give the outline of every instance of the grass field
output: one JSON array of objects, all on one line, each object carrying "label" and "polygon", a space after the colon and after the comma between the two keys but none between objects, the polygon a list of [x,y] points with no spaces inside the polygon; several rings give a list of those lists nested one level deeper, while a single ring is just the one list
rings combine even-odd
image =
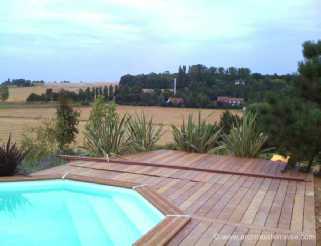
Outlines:
[{"label": "grass field", "polygon": [[[32,127],[36,127],[44,120],[55,117],[55,107],[43,105],[41,106],[18,105],[15,107],[0,107],[0,139],[6,139],[11,132],[13,138],[18,142],[21,140],[22,135]],[[209,122],[216,122],[219,118],[223,111],[223,110],[204,109],[176,108],[152,107],[117,106],[117,109],[120,114],[126,114],[133,115],[136,113],[144,112],[149,117],[153,117],[155,124],[164,126],[164,134],[159,144],[171,143],[172,139],[170,126],[173,124],[177,126],[181,124],[183,119],[187,119],[188,115],[192,113],[196,116],[199,111],[201,111],[203,117],[207,117]],[[89,107],[81,107],[76,108],[80,113],[80,131],[81,133],[89,116],[91,108]],[[82,134],[79,134],[77,141],[77,145],[82,145]],[[240,113],[240,111],[235,111],[236,113]]]}]

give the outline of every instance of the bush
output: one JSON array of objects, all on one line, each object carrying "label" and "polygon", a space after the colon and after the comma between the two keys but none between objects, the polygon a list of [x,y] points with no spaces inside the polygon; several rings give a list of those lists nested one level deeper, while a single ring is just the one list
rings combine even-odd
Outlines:
[{"label": "bush", "polygon": [[229,111],[227,110],[221,115],[220,119],[219,124],[218,126],[223,130],[221,131],[225,134],[229,134],[230,130],[235,126],[239,124],[241,121],[241,116],[240,118],[237,114],[233,114]]},{"label": "bush", "polygon": [[252,113],[248,112],[243,117],[241,121],[231,129],[229,134],[223,134],[223,143],[220,148],[229,154],[232,154],[236,156],[243,157],[256,157],[264,151],[262,149],[267,140],[267,136],[258,130],[256,124],[256,115]]},{"label": "bush", "polygon": [[0,146],[0,176],[12,176],[16,174],[17,168],[21,163],[25,156],[27,152],[20,150],[16,145],[16,143],[12,144],[11,141],[11,136],[9,136],[7,143]]},{"label": "bush", "polygon": [[173,125],[172,126],[172,132],[176,148],[182,150],[189,152],[206,153],[218,146],[218,141],[220,137],[221,130],[216,125],[208,123],[201,118],[201,113],[198,114],[198,121],[195,123],[193,120],[193,116],[190,114],[186,125],[184,120],[183,125],[179,128]]},{"label": "bush", "polygon": [[289,157],[287,168],[295,167],[299,163],[309,163],[303,170],[309,171],[311,166],[319,163],[318,158],[319,158],[321,141],[321,110],[315,104],[307,102],[301,98],[294,98],[287,96],[281,98],[274,96],[265,103],[255,104],[248,109],[258,114],[258,126],[269,136],[268,145],[275,147],[275,151],[280,154]]},{"label": "bush", "polygon": [[24,134],[21,143],[21,147],[24,151],[28,151],[20,168],[24,173],[28,173],[59,165],[66,163],[61,159],[56,156],[59,151],[59,146],[58,142],[56,138],[56,124],[55,120],[44,121],[39,127],[28,129],[28,133]]},{"label": "bush", "polygon": [[90,116],[89,120],[86,125],[84,135],[85,136],[84,143],[84,148],[88,151],[90,155],[99,156],[113,155],[117,155],[123,152],[128,149],[127,129],[129,118],[126,114],[121,116],[116,112],[116,108],[115,104],[105,104],[102,99],[99,98],[94,104]]},{"label": "bush", "polygon": [[34,93],[31,93],[26,100],[28,102],[35,102],[42,101],[46,101],[43,95],[39,95]]},{"label": "bush", "polygon": [[30,169],[37,168],[35,167],[39,166],[41,161],[48,158],[48,157],[56,155],[58,151],[58,143],[56,139],[55,126],[55,121],[44,121],[40,127],[34,128],[29,129],[27,134],[24,134],[22,140],[21,145],[22,149],[28,151],[24,161],[24,166],[26,166]]},{"label": "bush", "polygon": [[154,149],[156,143],[158,142],[162,135],[162,127],[158,127],[156,128],[153,123],[153,118],[147,119],[144,113],[139,114],[141,115],[137,114],[132,118],[129,120],[128,129],[129,130],[130,148],[134,151],[150,151]]},{"label": "bush", "polygon": [[59,150],[64,151],[68,145],[75,141],[76,135],[78,134],[78,130],[77,127],[79,123],[79,112],[75,111],[70,104],[67,99],[63,96],[62,95],[59,99],[59,103],[57,107],[56,118],[56,125],[55,129],[56,139],[58,143],[59,149]]},{"label": "bush", "polygon": [[7,100],[9,96],[9,88],[6,86],[0,86],[0,100],[3,102]]}]

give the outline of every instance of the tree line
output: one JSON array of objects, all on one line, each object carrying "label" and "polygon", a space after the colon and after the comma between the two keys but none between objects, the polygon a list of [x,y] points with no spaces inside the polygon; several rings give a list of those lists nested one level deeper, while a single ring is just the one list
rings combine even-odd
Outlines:
[{"label": "tree line", "polygon": [[[205,107],[212,108],[220,106],[214,103],[218,96],[222,96],[242,98],[248,103],[255,102],[260,102],[270,94],[278,91],[287,92],[297,78],[297,74],[277,75],[279,74],[268,75],[257,73],[252,73],[250,69],[246,68],[238,68],[232,67],[228,68],[218,67],[207,67],[204,65],[199,64],[187,67],[183,66],[178,67],[178,72],[174,73],[167,72],[156,74],[156,73],[133,75],[125,75],[121,77],[117,97],[117,103],[121,104],[138,105],[164,105],[167,99],[173,95],[174,80],[176,77],[177,83],[177,92],[176,96],[184,99],[184,104],[180,106],[191,107]],[[144,90],[149,89],[147,93]]]},{"label": "tree line", "polygon": [[[27,98],[27,102],[42,102],[57,101],[60,94],[62,94],[75,102],[79,102],[84,105],[90,104],[98,96],[103,96],[106,101],[114,100],[117,104],[147,106],[175,106],[205,108],[215,108],[223,106],[215,102],[218,96],[222,96],[243,98],[245,103],[261,102],[271,94],[280,92],[287,93],[298,78],[297,74],[278,75],[278,74],[269,75],[257,73],[252,73],[250,69],[231,67],[227,68],[219,67],[207,67],[204,65],[198,64],[190,66],[179,66],[178,71],[174,73],[169,72],[132,75],[128,74],[121,77],[119,86],[91,87],[85,89],[81,89],[77,92],[63,90],[59,92],[55,92],[51,89],[40,95],[33,93]],[[42,81],[34,81],[22,79],[17,79],[11,80],[9,79],[1,84],[1,96],[2,100],[6,99],[8,95],[6,88],[10,86],[27,87],[45,83]],[[177,91],[176,97],[181,98],[183,102],[177,105],[168,102],[168,99],[173,96],[174,79],[176,78]]]},{"label": "tree line", "polygon": [[17,79],[9,79],[0,84],[3,87],[30,87],[41,84],[44,84],[44,81],[42,80],[35,80]]},{"label": "tree line", "polygon": [[118,86],[110,85],[109,86],[99,87],[87,87],[86,89],[82,89],[80,88],[78,92],[63,90],[63,89],[57,92],[50,88],[46,90],[46,92],[40,95],[34,93],[30,94],[28,98],[27,97],[27,102],[43,102],[58,101],[59,98],[62,97],[66,98],[74,102],[78,102],[82,104],[83,105],[88,105],[92,102],[98,97],[101,96],[105,101],[109,101],[114,100],[116,94],[118,90]]}]

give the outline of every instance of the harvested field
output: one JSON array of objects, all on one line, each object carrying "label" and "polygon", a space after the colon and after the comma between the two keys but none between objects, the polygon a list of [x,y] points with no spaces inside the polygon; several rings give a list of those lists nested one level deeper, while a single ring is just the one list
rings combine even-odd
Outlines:
[{"label": "harvested field", "polygon": [[[164,134],[159,144],[165,144],[171,142],[172,139],[170,126],[173,124],[177,126],[181,124],[183,119],[187,119],[188,115],[192,113],[196,116],[199,111],[201,111],[203,117],[208,117],[208,122],[216,122],[220,117],[224,110],[204,109],[176,108],[152,107],[117,106],[117,109],[120,114],[126,114],[133,115],[136,113],[144,112],[149,117],[153,117],[155,124],[164,126]],[[23,133],[27,131],[31,127],[37,127],[41,122],[43,120],[49,119],[55,116],[55,108],[37,107],[32,107],[8,108],[0,109],[0,139],[5,139],[11,132],[14,139],[19,142],[21,139]],[[80,130],[82,130],[90,114],[91,107],[80,107],[76,108],[80,113]],[[76,143],[81,144],[82,140],[81,133]],[[240,111],[232,111],[236,113],[240,113]]]},{"label": "harvested field", "polygon": [[30,94],[34,93],[40,95],[46,92],[47,89],[51,89],[55,92],[57,92],[63,89],[64,90],[70,91],[77,92],[81,89],[85,89],[88,87],[101,87],[108,86],[111,84],[115,84],[113,83],[108,83],[98,82],[96,83],[81,83],[59,84],[51,83],[44,85],[39,85],[31,87],[10,87],[9,90],[9,97],[7,101],[12,103],[26,102],[26,101]]}]

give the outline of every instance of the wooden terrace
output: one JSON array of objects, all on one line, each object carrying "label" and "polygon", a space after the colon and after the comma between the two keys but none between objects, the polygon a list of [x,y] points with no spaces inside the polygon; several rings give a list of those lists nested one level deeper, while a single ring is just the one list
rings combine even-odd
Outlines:
[{"label": "wooden terrace", "polygon": [[[139,184],[142,189],[151,190],[160,196],[160,203],[172,208],[173,213],[182,213],[183,221],[177,217],[170,219],[171,215],[168,211],[166,219],[137,243],[141,245],[283,245],[316,245],[313,176],[293,171],[282,173],[284,164],[265,160],[239,158],[228,156],[219,156],[204,154],[198,154],[167,150],[160,150],[151,152],[126,156],[108,161],[98,158],[78,158],[64,157],[70,160],[68,164],[34,173],[33,176],[50,175],[62,177],[64,175],[85,176],[89,179],[106,180],[114,182],[123,182]],[[151,194],[157,201],[158,198]]]}]

